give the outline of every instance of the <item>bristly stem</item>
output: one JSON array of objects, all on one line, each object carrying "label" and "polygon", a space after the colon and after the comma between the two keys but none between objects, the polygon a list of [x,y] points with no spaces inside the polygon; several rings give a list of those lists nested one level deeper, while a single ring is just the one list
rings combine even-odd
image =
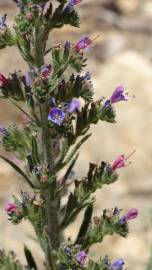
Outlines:
[{"label": "bristly stem", "polygon": [[[45,189],[41,190],[41,194],[45,201],[46,221],[46,228],[44,228],[46,232],[48,240],[48,243],[46,255],[46,269],[49,270],[55,270],[56,268],[54,264],[53,258],[52,251],[58,249],[60,245],[60,234],[59,229],[58,212],[58,208],[59,200],[53,197],[53,191],[50,186],[48,189]],[[46,98],[46,102],[43,104],[39,104],[41,122],[42,124],[42,140],[43,160],[45,165],[49,166],[50,169],[53,176],[54,168],[54,159],[51,138],[50,129],[48,129],[48,123],[47,119],[48,115],[48,101]],[[45,40],[40,40],[41,33],[39,31],[35,30],[35,60],[36,66],[40,69],[43,64],[44,66],[44,48]]]}]

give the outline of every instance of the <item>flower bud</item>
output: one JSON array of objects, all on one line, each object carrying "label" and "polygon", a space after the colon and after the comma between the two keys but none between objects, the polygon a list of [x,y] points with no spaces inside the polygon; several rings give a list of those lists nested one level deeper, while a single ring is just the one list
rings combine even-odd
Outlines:
[{"label": "flower bud", "polygon": [[129,210],[126,215],[126,219],[129,220],[135,219],[138,215],[138,209],[134,208],[133,208]]},{"label": "flower bud", "polygon": [[33,14],[34,13],[30,12],[26,14],[26,17],[30,22],[33,18]]},{"label": "flower bud", "polygon": [[8,80],[7,79],[4,75],[0,73],[0,87],[5,86],[3,85],[7,84]]},{"label": "flower bud", "polygon": [[15,204],[13,203],[6,203],[4,208],[7,213],[12,213],[16,212],[17,208]]}]

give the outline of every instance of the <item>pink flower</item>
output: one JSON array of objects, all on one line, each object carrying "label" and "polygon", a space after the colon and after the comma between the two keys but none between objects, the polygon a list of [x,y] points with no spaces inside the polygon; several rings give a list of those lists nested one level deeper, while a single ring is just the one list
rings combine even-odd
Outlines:
[{"label": "pink flower", "polygon": [[81,0],[69,0],[68,3],[68,5],[67,6],[69,11],[72,12],[74,8],[74,6],[78,5],[79,3],[80,5]]},{"label": "pink flower", "polygon": [[133,155],[135,151],[132,152],[132,153],[127,156],[127,157],[123,154],[117,157],[115,161],[113,162],[112,167],[113,170],[116,170],[120,168],[128,166],[128,165],[132,163],[130,161],[127,165],[126,163],[126,159],[127,160]]},{"label": "pink flower", "polygon": [[75,47],[76,51],[79,51],[83,49],[83,50],[90,47],[91,46],[93,41],[90,37],[86,36],[84,37],[83,37],[76,43]]},{"label": "pink flower", "polygon": [[134,208],[133,208],[129,210],[126,215],[126,220],[130,220],[135,219],[138,215],[138,209]]},{"label": "pink flower", "polygon": [[41,75],[43,79],[47,79],[50,75],[52,70],[52,66],[53,65],[49,64],[44,66],[41,68]]},{"label": "pink flower", "polygon": [[13,203],[6,203],[4,208],[7,213],[12,213],[16,212],[17,208],[15,204]]},{"label": "pink flower", "polygon": [[123,224],[130,220],[135,219],[138,215],[138,209],[134,208],[131,208],[127,213],[126,215],[122,216],[120,220],[120,224]]},{"label": "pink flower", "polygon": [[0,87],[4,85],[8,82],[7,78],[2,74],[0,72]]},{"label": "pink flower", "polygon": [[30,12],[26,14],[26,17],[29,21],[33,19],[33,14],[34,13]]}]

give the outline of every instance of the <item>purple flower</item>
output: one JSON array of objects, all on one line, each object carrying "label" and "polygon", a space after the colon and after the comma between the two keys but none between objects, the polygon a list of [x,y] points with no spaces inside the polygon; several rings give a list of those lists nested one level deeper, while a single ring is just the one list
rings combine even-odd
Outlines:
[{"label": "purple flower", "polygon": [[122,259],[118,259],[112,264],[110,269],[113,270],[123,270],[123,267],[125,263],[124,262]]},{"label": "purple flower", "polygon": [[0,29],[3,29],[7,27],[6,22],[6,20],[7,14],[3,15],[5,16],[0,16]]},{"label": "purple flower", "polygon": [[110,100],[111,104],[112,104],[122,101],[126,101],[128,100],[128,96],[127,95],[124,91],[125,91],[125,89],[123,85],[121,85],[117,87],[113,93],[109,100]]},{"label": "purple flower", "polygon": [[133,208],[129,210],[126,215],[123,216],[120,220],[120,224],[123,224],[130,220],[135,219],[138,215],[138,209],[134,208]]},{"label": "purple flower", "polygon": [[85,264],[87,256],[87,253],[85,251],[81,251],[77,253],[76,258],[76,259],[81,265]]},{"label": "purple flower", "polygon": [[78,50],[78,52],[83,49],[89,48],[92,44],[92,42],[93,42],[91,38],[87,36],[83,37],[76,43],[75,48],[77,52]]},{"label": "purple flower", "polygon": [[4,126],[0,125],[0,135],[2,135],[6,133],[7,131],[7,130]]},{"label": "purple flower", "polygon": [[7,213],[12,213],[16,212],[17,208],[15,204],[13,203],[6,203],[4,208]]},{"label": "purple flower", "polygon": [[125,215],[121,217],[119,221],[120,224],[122,225],[126,223],[127,221],[126,215]]},{"label": "purple flower", "polygon": [[138,209],[134,208],[133,208],[129,210],[126,215],[126,219],[129,220],[135,219],[138,215]]},{"label": "purple flower", "polygon": [[61,125],[64,119],[66,114],[60,109],[56,107],[54,108],[52,108],[49,113],[48,118],[48,120],[58,125],[58,126],[62,126]]},{"label": "purple flower", "polygon": [[111,107],[112,104],[122,101],[127,101],[128,99],[127,93],[123,92],[125,91],[125,89],[123,85],[121,85],[117,87],[114,91],[111,97],[105,101],[104,106],[106,108]]},{"label": "purple flower", "polygon": [[49,64],[44,66],[41,68],[41,75],[43,79],[47,79],[50,75],[52,70],[52,66],[53,65]]},{"label": "purple flower", "polygon": [[80,0],[69,0],[68,3],[68,5],[67,6],[69,11],[72,12],[75,5],[77,5],[82,1]]},{"label": "purple flower", "polygon": [[80,108],[80,103],[79,99],[75,98],[74,97],[69,105],[67,110],[69,113],[73,113]]},{"label": "purple flower", "polygon": [[65,248],[64,246],[64,251],[69,257],[72,256],[72,252],[71,248],[66,246]]},{"label": "purple flower", "polygon": [[84,79],[88,81],[91,80],[91,75],[89,71],[85,73],[84,78]]}]

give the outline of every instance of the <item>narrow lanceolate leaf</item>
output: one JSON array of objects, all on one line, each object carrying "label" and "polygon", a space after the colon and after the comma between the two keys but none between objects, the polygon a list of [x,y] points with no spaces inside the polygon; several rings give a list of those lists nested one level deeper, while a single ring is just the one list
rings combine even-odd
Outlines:
[{"label": "narrow lanceolate leaf", "polygon": [[0,154],[0,158],[1,158],[5,161],[17,171],[26,181],[33,189],[34,187],[34,185],[33,184],[22,170],[13,162],[5,157],[1,155]]},{"label": "narrow lanceolate leaf", "polygon": [[24,249],[25,256],[28,264],[29,269],[36,270],[37,270],[37,266],[33,257],[32,253],[31,252],[25,244]]},{"label": "narrow lanceolate leaf", "polygon": [[79,155],[79,154],[78,152],[75,158],[74,158],[70,164],[70,165],[67,170],[63,178],[62,184],[64,184],[68,178],[76,162]]},{"label": "narrow lanceolate leaf", "polygon": [[38,152],[38,148],[36,139],[33,135],[32,140],[32,157],[33,161],[35,164],[40,163]]},{"label": "narrow lanceolate leaf", "polygon": [[85,211],[83,221],[80,228],[77,238],[75,242],[75,244],[82,244],[83,238],[83,236],[84,238],[87,232],[91,221],[93,210],[93,206],[94,205],[90,204]]},{"label": "narrow lanceolate leaf", "polygon": [[91,135],[92,134],[87,134],[89,135],[84,136],[76,145],[68,156],[63,163],[63,167],[64,166],[70,162],[73,157],[77,152],[81,146]]},{"label": "narrow lanceolate leaf", "polygon": [[64,210],[65,214],[60,226],[61,226],[61,229],[64,229],[66,227],[75,220],[77,216],[80,212],[83,209],[89,205],[93,204],[94,200],[94,198],[88,198],[91,196],[87,195],[81,199],[78,195],[76,191],[73,193],[71,192],[68,198],[68,201],[66,205]]}]

